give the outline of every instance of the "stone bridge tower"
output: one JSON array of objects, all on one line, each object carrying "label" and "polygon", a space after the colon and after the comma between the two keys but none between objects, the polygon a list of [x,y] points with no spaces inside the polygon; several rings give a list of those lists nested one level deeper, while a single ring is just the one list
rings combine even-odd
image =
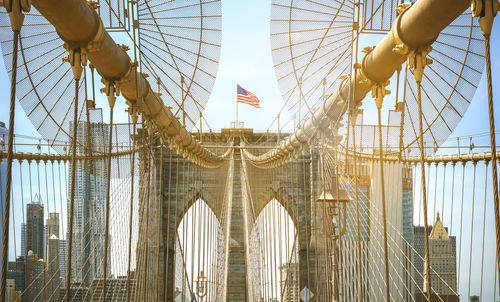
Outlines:
[{"label": "stone bridge tower", "polygon": [[[222,201],[227,182],[231,182],[230,201],[231,205],[229,229],[229,251],[227,267],[226,301],[260,301],[259,297],[248,297],[249,265],[246,254],[245,226],[250,232],[259,214],[270,201],[274,198],[285,208],[295,225],[298,235],[298,242],[300,289],[307,287],[314,292],[324,291],[324,286],[330,286],[324,274],[331,273],[319,271],[318,267],[330,267],[317,261],[328,261],[320,250],[326,241],[319,228],[321,216],[316,200],[323,188],[320,183],[319,166],[319,156],[314,152],[310,152],[277,168],[267,169],[260,169],[243,159],[240,147],[241,142],[253,147],[250,151],[255,154],[261,153],[275,146],[283,134],[274,133],[254,133],[252,129],[230,128],[217,133],[204,133],[202,139],[203,144],[221,155],[227,148],[228,144],[232,145],[234,150],[227,163],[216,169],[203,168],[198,166],[167,148],[160,148],[158,140],[140,152],[139,238],[136,251],[137,257],[137,292],[148,300],[174,301],[175,279],[175,235],[181,219],[193,203],[202,197],[219,221],[224,220],[224,206]],[[245,184],[252,204],[251,214],[244,212],[243,197]],[[246,168],[246,183],[242,183],[243,164]],[[320,301],[316,296],[312,301]]]}]

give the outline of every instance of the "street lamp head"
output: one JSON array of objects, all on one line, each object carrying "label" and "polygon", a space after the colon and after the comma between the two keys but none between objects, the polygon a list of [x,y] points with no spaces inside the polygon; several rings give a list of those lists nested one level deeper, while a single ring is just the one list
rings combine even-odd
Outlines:
[{"label": "street lamp head", "polygon": [[332,176],[331,189],[329,190],[327,189],[323,191],[316,201],[319,202],[326,202],[330,203],[337,202],[348,203],[352,201],[345,189],[339,187],[338,181],[336,176],[334,176],[333,178]]},{"label": "street lamp head", "polygon": [[208,288],[208,280],[206,276],[204,276],[204,272],[202,269],[201,271],[195,282],[196,282],[196,286],[197,290],[196,290],[198,297],[202,298],[206,296]]}]

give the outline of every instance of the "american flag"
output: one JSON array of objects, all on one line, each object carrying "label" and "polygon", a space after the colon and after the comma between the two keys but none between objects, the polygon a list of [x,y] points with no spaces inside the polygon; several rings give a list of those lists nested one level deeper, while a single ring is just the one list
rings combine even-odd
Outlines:
[{"label": "american flag", "polygon": [[256,108],[260,108],[259,104],[260,102],[258,98],[252,93],[248,91],[241,87],[242,86],[237,85],[237,102],[242,103],[248,104],[255,107]]}]

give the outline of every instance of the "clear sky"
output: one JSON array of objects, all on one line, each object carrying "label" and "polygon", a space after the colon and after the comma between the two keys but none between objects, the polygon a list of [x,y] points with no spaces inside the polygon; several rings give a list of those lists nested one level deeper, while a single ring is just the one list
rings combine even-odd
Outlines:
[{"label": "clear sky", "polygon": [[[236,89],[237,83],[253,93],[261,100],[261,109],[256,109],[241,103],[239,110],[240,120],[244,121],[246,126],[259,130],[267,130],[283,103],[275,76],[271,57],[270,38],[270,0],[251,1],[233,0],[222,0],[223,29],[222,34],[222,46],[218,74],[209,102],[204,113],[212,129],[217,130],[227,126],[235,119]],[[466,114],[451,136],[464,136],[488,131],[486,79],[484,73],[479,86]],[[494,96],[497,101],[500,97],[500,32],[500,20],[496,20],[492,38],[492,47]],[[0,60],[0,120],[8,124],[10,83],[2,60]],[[38,136],[19,104],[16,104],[16,133],[27,135]],[[500,129],[500,107],[496,101],[495,109],[497,129]],[[285,110],[281,115],[282,121],[287,121],[289,117]],[[126,113],[119,113],[118,120],[126,120]],[[482,139],[475,144],[488,144],[487,139]],[[374,110],[371,100],[366,104],[367,108]],[[276,122],[270,130],[277,129]],[[445,153],[450,152],[446,150],[439,153]],[[122,103],[122,98],[117,101]],[[105,106],[103,101],[100,106]],[[291,124],[286,128],[291,129]]]}]

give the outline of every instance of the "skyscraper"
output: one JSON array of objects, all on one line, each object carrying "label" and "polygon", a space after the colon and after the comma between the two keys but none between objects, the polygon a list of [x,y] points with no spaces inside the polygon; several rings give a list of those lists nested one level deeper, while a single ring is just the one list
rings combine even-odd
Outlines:
[{"label": "skyscraper", "polygon": [[26,240],[27,226],[25,222],[21,223],[21,250],[20,255],[24,258],[25,258],[27,254],[26,247]]},{"label": "skyscraper", "polygon": [[47,270],[45,274],[45,283],[46,301],[51,302],[55,302],[59,301],[60,276],[59,261],[59,241],[58,237],[53,233],[49,238],[47,242]]},{"label": "skyscraper", "polygon": [[24,301],[45,301],[44,289],[45,281],[45,263],[43,259],[39,259],[33,252],[34,251],[29,250],[27,255],[25,267],[25,290],[23,298]]},{"label": "skyscraper", "polygon": [[67,241],[60,238],[59,243],[59,265],[61,281],[61,284],[64,285],[66,284],[66,273],[67,253]]},{"label": "skyscraper", "polygon": [[[429,238],[429,252],[431,260],[431,269],[441,275],[434,262],[443,260],[447,260],[448,264],[442,263],[441,269],[447,270],[442,272],[443,278],[449,286],[445,286],[449,290],[441,291],[437,288],[444,286],[442,281],[433,281],[439,277],[434,273],[431,274],[431,285],[433,289],[433,294],[438,293],[442,298],[446,296],[447,301],[458,301],[458,297],[449,291],[450,287],[456,292],[456,270],[451,267],[456,267],[456,237],[448,235],[446,226],[445,228],[438,217],[435,226],[428,226]],[[425,262],[425,239],[423,226],[414,226],[414,241],[413,243],[415,251],[414,259],[415,271],[415,278],[416,286],[414,290],[417,301],[425,301],[425,296],[426,284],[425,279],[426,273],[424,268]],[[434,228],[440,228],[434,232]],[[444,233],[448,237],[444,239]],[[436,245],[443,245],[437,248]]]},{"label": "skyscraper", "polygon": [[5,296],[5,300],[6,302],[10,302],[14,301],[15,287],[15,279],[7,279],[6,284]]},{"label": "skyscraper", "polygon": [[25,260],[24,256],[20,256],[14,261],[9,262],[8,265],[7,278],[10,279],[14,279],[15,281],[15,289],[16,291],[21,293],[24,291],[25,285]]},{"label": "skyscraper", "polygon": [[403,272],[402,276],[406,289],[403,294],[405,301],[413,301],[414,286],[414,276],[415,274],[413,262],[414,258],[413,247],[413,242],[414,238],[413,233],[413,169],[408,167],[403,167],[402,192],[403,192],[402,201],[402,228],[401,232],[403,237],[402,243],[403,255],[402,259],[400,260],[403,264]]},{"label": "skyscraper", "polygon": [[[89,288],[94,278],[103,278],[105,220],[105,208],[107,185],[106,161],[102,160],[92,160],[92,166],[87,162],[79,162],[76,167],[75,174],[74,222],[73,227],[72,261],[71,266],[72,282],[82,283]],[[108,152],[107,146],[109,127],[101,123],[92,123],[88,128],[86,122],[79,122],[77,132],[78,141],[87,142],[87,130],[90,129],[90,134],[93,150],[93,152]],[[84,146],[77,146],[77,154],[84,154],[87,152]],[[68,212],[70,207],[70,200],[68,200]],[[110,264],[109,258],[108,260],[108,269]],[[73,129],[73,123],[69,128]]]},{"label": "skyscraper", "polygon": [[[452,240],[441,222],[438,211],[435,224],[429,236],[429,254],[431,271],[431,286],[433,294],[442,295],[455,295],[457,288],[456,255],[453,247],[454,245]],[[424,268],[424,292],[428,292],[427,276],[426,265]],[[429,260],[425,259],[425,264]]]},{"label": "skyscraper", "polygon": [[[32,203],[27,204],[26,243],[25,252],[28,253],[31,251],[40,259],[43,259],[44,255],[44,208],[38,195],[36,195]],[[25,256],[27,257],[27,253]]]},{"label": "skyscraper", "polygon": [[[6,177],[7,167],[7,163],[6,159],[0,159],[0,233],[3,234],[3,224],[5,204]],[[0,151],[6,151],[7,149],[8,132],[4,122],[0,122]],[[0,246],[2,246],[3,236],[0,240]],[[0,249],[0,259],[2,256],[2,252]],[[1,272],[1,266],[0,268],[0,274]]]},{"label": "skyscraper", "polygon": [[49,217],[45,220],[45,241],[44,239],[46,250],[47,250],[49,246],[49,238],[53,235],[55,235],[58,239],[60,235],[59,232],[59,213],[53,212],[54,213],[49,213]]}]

